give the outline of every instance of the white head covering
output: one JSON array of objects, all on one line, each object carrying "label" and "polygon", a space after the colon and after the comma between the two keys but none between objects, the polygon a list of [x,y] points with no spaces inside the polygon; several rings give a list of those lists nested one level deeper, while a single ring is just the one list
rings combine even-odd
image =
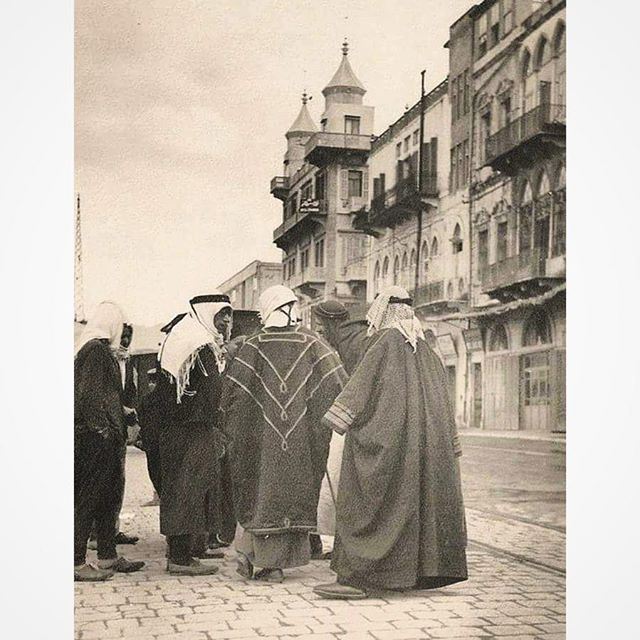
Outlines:
[{"label": "white head covering", "polygon": [[103,301],[98,306],[88,322],[82,333],[75,351],[76,355],[84,345],[86,345],[90,340],[97,339],[103,340],[108,338],[110,347],[114,352],[119,348],[125,319],[124,314],[120,307],[116,303],[109,301]]},{"label": "white head covering", "polygon": [[232,307],[227,296],[216,290],[212,294],[197,296],[189,300],[189,311],[181,318],[173,323],[161,349],[160,356],[160,362],[162,369],[169,373],[176,383],[178,403],[189,383],[190,373],[196,361],[198,353],[203,347],[207,346],[213,351],[220,374],[225,368],[225,355],[223,349],[225,338],[215,327],[214,318],[221,310]]},{"label": "white head covering", "polygon": [[[298,301],[297,297],[292,290],[282,285],[275,285],[265,290],[259,298],[259,310],[262,322],[265,327],[281,327],[286,326],[299,320],[295,306]],[[289,314],[282,308],[288,305],[294,305]]]},{"label": "white head covering", "polygon": [[410,294],[403,288],[395,285],[387,288],[376,297],[367,314],[367,320],[369,324],[368,336],[385,328],[397,328],[415,352],[417,348],[417,339],[425,340],[423,329],[412,308]]}]

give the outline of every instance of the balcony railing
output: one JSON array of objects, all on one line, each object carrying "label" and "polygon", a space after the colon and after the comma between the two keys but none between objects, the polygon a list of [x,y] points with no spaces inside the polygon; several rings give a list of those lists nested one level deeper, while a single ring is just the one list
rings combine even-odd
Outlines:
[{"label": "balcony railing", "polygon": [[359,152],[367,155],[371,147],[371,136],[367,135],[341,133],[323,132],[318,132],[312,136],[307,142],[305,146],[305,159],[311,163],[318,165],[335,155],[345,151]]},{"label": "balcony railing", "polygon": [[445,300],[444,287],[444,281],[440,280],[423,285],[413,291],[413,303],[415,307],[431,304]]},{"label": "balcony railing", "polygon": [[289,178],[285,176],[277,176],[272,179],[270,185],[270,193],[275,197],[284,201],[286,199],[289,189]]},{"label": "balcony railing", "polygon": [[[411,174],[383,193],[373,198],[371,202],[371,215],[369,220],[373,223],[378,222],[382,224],[388,223],[395,215],[404,211],[415,211],[420,204],[417,175]],[[438,183],[436,175],[423,176],[422,195],[428,197],[438,195]]]},{"label": "balcony railing", "polygon": [[308,267],[303,270],[297,269],[299,270],[285,281],[286,285],[293,289],[294,288],[313,283],[324,283],[326,276],[325,267],[317,267]]},{"label": "balcony railing", "polygon": [[546,258],[540,249],[536,248],[505,259],[485,267],[481,269],[482,290],[487,293],[510,285],[545,276]]},{"label": "balcony railing", "polygon": [[566,105],[541,104],[510,123],[493,135],[488,137],[485,144],[485,163],[492,166],[496,159],[511,151],[524,142],[540,134],[558,134],[564,132],[566,120]]},{"label": "balcony railing", "polygon": [[316,201],[303,202],[295,213],[283,221],[283,223],[276,228],[273,234],[274,241],[278,239],[304,219],[319,215],[324,216],[327,212],[327,204],[326,200],[318,200]]}]

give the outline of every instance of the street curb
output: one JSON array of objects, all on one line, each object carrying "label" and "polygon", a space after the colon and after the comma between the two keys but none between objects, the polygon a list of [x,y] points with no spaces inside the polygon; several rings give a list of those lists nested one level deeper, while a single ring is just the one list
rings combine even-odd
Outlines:
[{"label": "street curb", "polygon": [[496,438],[521,440],[540,441],[559,443],[566,443],[566,434],[559,434],[539,433],[516,431],[489,431],[479,430],[459,429],[458,434],[462,437]]}]

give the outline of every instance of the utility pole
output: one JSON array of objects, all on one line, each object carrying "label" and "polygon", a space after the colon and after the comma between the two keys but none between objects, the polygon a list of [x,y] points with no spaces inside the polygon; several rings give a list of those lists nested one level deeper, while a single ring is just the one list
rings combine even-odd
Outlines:
[{"label": "utility pole", "polygon": [[77,194],[76,204],[75,229],[75,253],[74,276],[75,291],[74,300],[74,322],[84,322],[85,318],[84,314],[83,293],[82,237],[81,232],[80,194]]},{"label": "utility pole", "polygon": [[423,155],[424,143],[425,100],[425,76],[426,70],[422,70],[421,75],[420,121],[419,133],[420,139],[419,145],[418,180],[418,188],[417,237],[416,258],[415,275],[414,298],[417,294],[419,285],[420,275],[421,255],[422,233],[423,211],[422,195],[423,193],[423,175],[424,159]]}]

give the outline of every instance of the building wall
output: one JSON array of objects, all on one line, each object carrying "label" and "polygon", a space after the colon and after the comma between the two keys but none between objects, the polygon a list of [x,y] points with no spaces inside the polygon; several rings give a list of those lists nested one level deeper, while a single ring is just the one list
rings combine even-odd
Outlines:
[{"label": "building wall", "polygon": [[232,305],[235,309],[252,310],[258,310],[258,300],[263,291],[271,286],[282,283],[282,269],[279,263],[267,263],[259,261],[254,261],[220,285],[219,289],[230,297]]}]

